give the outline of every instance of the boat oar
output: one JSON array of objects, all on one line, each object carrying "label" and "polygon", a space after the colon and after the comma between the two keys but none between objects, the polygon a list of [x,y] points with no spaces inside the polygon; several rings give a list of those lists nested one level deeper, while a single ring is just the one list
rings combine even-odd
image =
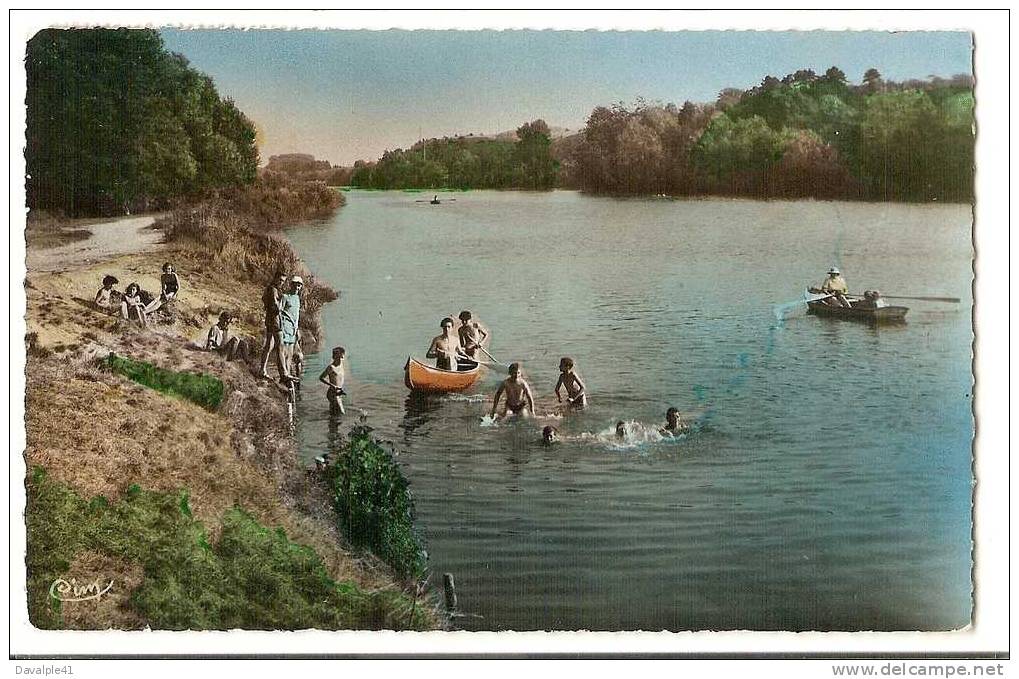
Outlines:
[{"label": "boat oar", "polygon": [[773,306],[773,313],[777,321],[783,320],[786,316],[786,312],[802,310],[804,307],[803,305],[809,302],[820,301],[828,298],[834,295],[829,294],[818,294],[808,294],[802,299],[776,305]]},{"label": "boat oar", "polygon": [[483,347],[479,345],[477,348],[486,355],[493,361],[498,364],[502,367],[506,367],[506,364],[500,361],[492,355]]},{"label": "boat oar", "polygon": [[895,296],[882,294],[881,297],[885,299],[902,300],[934,301],[953,303],[960,303],[962,299],[954,297],[921,296]]}]

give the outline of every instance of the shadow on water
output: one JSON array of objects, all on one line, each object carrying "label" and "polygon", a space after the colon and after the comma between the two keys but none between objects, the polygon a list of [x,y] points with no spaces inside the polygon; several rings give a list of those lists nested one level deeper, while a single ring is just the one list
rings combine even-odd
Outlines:
[{"label": "shadow on water", "polygon": [[410,392],[404,401],[404,416],[398,427],[403,430],[405,440],[425,435],[425,431],[417,431],[423,426],[433,420],[443,405],[443,400],[441,396],[414,392]]}]

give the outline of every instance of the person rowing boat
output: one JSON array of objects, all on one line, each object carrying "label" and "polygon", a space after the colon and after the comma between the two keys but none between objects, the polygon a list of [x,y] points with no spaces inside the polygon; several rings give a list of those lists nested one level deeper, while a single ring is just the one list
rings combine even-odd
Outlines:
[{"label": "person rowing boat", "polygon": [[822,301],[827,305],[848,308],[852,306],[846,296],[848,293],[848,286],[844,278],[838,268],[833,266],[827,271],[827,277],[819,287],[810,289],[810,292],[815,293],[827,294],[829,296]]},{"label": "person rowing boat", "polygon": [[481,323],[474,319],[470,310],[463,310],[459,315],[461,325],[458,331],[459,340],[461,348],[464,354],[473,360],[478,358],[477,354],[479,349],[483,349],[483,344],[489,337],[489,332]]}]

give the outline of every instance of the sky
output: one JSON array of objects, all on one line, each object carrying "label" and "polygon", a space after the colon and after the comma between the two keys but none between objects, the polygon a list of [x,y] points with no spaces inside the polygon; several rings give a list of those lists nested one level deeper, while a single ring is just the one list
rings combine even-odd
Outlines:
[{"label": "sky", "polygon": [[230,97],[259,126],[263,163],[274,154],[300,152],[348,166],[358,159],[376,159],[384,150],[411,146],[418,138],[471,133],[492,135],[540,117],[551,126],[579,130],[594,107],[620,101],[711,102],[724,87],[750,88],[769,75],[780,77],[806,67],[821,73],[833,64],[843,70],[851,82],[859,82],[865,70],[874,66],[889,80],[972,73],[971,36],[962,32],[739,32],[735,31],[625,32],[567,31],[391,31],[169,29],[160,31],[169,50],[183,54],[197,68],[213,78],[221,94]]}]

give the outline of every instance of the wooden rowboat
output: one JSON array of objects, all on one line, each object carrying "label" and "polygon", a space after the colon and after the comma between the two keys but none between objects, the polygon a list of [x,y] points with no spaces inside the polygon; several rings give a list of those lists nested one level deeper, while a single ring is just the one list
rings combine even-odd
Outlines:
[{"label": "wooden rowboat", "polygon": [[858,297],[846,297],[851,304],[861,304],[850,308],[831,306],[819,301],[807,301],[808,313],[821,316],[872,323],[900,323],[905,322],[905,317],[909,309],[902,306],[888,306],[877,308],[862,306],[863,299]]},{"label": "wooden rowboat", "polygon": [[455,371],[443,370],[425,364],[409,356],[405,368],[405,384],[411,391],[420,392],[445,393],[463,391],[475,384],[481,375],[481,368],[479,364],[462,362],[462,366],[474,366],[467,369]]}]

